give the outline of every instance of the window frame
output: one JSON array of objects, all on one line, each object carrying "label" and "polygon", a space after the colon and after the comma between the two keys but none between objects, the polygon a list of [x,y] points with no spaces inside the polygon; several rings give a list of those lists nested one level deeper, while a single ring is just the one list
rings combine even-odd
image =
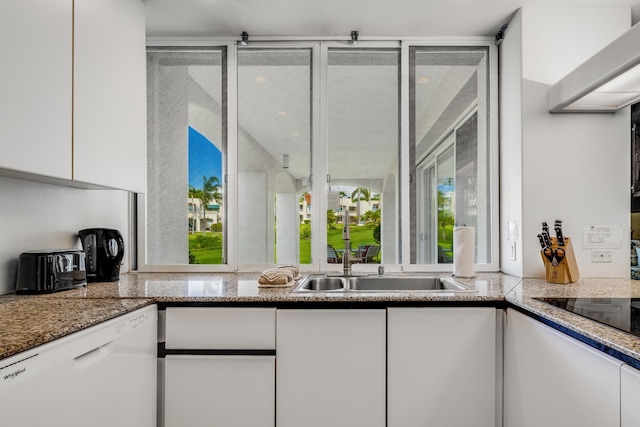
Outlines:
[{"label": "window frame", "polygon": [[[401,100],[401,110],[402,126],[401,130],[402,150],[401,164],[410,165],[409,151],[410,141],[410,110],[409,51],[411,47],[434,46],[453,47],[457,46],[484,47],[488,48],[487,69],[489,80],[488,103],[489,125],[487,142],[490,154],[489,182],[490,200],[491,247],[490,251],[491,263],[475,264],[475,272],[500,272],[499,207],[499,153],[498,138],[499,132],[498,121],[498,51],[493,39],[482,37],[460,38],[439,38],[412,39],[402,40],[402,64],[407,64],[402,70],[401,83],[402,87]],[[409,272],[453,272],[453,264],[410,264],[410,257],[403,255],[411,253],[410,229],[403,227],[402,240],[402,271]],[[412,177],[407,173],[402,173],[401,193],[402,197],[401,216],[401,224],[410,224],[410,181]]]},{"label": "window frame", "polygon": [[[342,41],[320,41],[321,53],[320,74],[321,78],[320,106],[323,119],[320,123],[321,133],[318,151],[313,154],[318,158],[317,164],[318,168],[314,170],[314,176],[326,177],[328,173],[328,115],[329,109],[327,93],[328,57],[330,49],[390,49],[399,49],[399,68],[402,73],[402,48],[400,40],[385,40],[359,41],[357,45],[353,45],[350,40],[346,42]],[[323,178],[321,190],[316,187],[316,199],[320,201],[318,226],[322,227],[318,232],[320,237],[312,241],[312,254],[320,254],[320,271],[342,271],[342,264],[328,263],[326,255],[327,242],[326,215],[328,208],[327,192],[328,188],[327,180]],[[355,273],[361,272],[368,273],[376,272],[378,264],[353,264],[351,270]],[[393,264],[385,263],[385,270],[398,272],[402,271],[402,263]],[[405,237],[400,233],[400,242]],[[402,109],[403,100],[401,99],[399,104]],[[398,174],[401,176],[401,165]],[[401,92],[401,84],[398,88]],[[402,144],[402,138],[398,143]]]},{"label": "window frame", "polygon": [[[321,70],[319,66],[320,60],[320,44],[316,41],[298,41],[294,39],[274,42],[270,40],[259,41],[252,41],[250,47],[262,49],[311,49],[311,71],[312,79],[311,110],[312,114],[311,131],[311,164],[310,191],[312,200],[319,197],[316,193],[318,185],[314,185],[312,176],[319,176],[316,172],[316,166],[318,155],[316,151],[321,137],[320,126],[313,125],[320,122],[320,105],[319,101],[321,97],[316,95],[320,92],[319,78]],[[319,220],[314,221],[313,218],[319,218],[319,207],[317,203],[311,203],[311,232],[312,240],[311,245],[312,263],[299,265],[302,271],[319,271],[320,267],[314,254],[318,253],[314,245],[315,240],[313,236],[318,235],[320,226]],[[236,240],[234,240],[234,260],[236,264],[236,272],[249,272],[262,271],[268,268],[272,268],[274,264],[238,264]],[[233,177],[237,178],[238,169],[237,138],[238,117],[237,110],[237,78],[235,82],[234,103],[235,123],[228,125],[234,128],[234,173]],[[230,218],[236,225],[237,215],[237,203]],[[237,74],[237,50],[234,51],[235,70]],[[235,182],[236,200],[238,191],[237,180],[233,178]],[[235,49],[239,48],[236,42]],[[324,221],[326,222],[326,215]]]},{"label": "window frame", "polygon": [[[406,172],[409,164],[410,116],[409,48],[423,46],[479,46],[488,48],[487,68],[489,76],[488,107],[489,120],[488,141],[490,156],[489,172],[491,241],[490,263],[476,265],[476,272],[500,272],[499,208],[498,85],[498,51],[492,37],[421,37],[401,38],[379,37],[361,37],[355,47],[349,37],[336,36],[325,38],[284,37],[276,39],[265,37],[252,37],[250,44],[266,48],[312,48],[312,99],[311,196],[314,201],[311,207],[312,223],[312,263],[301,265],[302,272],[342,270],[340,265],[326,263],[326,212],[328,204],[326,195],[327,155],[327,57],[329,48],[398,48],[400,53],[400,124],[399,193],[400,263],[394,264],[385,263],[385,270],[393,272],[453,272],[453,264],[411,264],[410,213],[410,174]],[[227,207],[227,255],[226,264],[197,264],[151,265],[146,262],[146,202],[144,193],[136,196],[137,229],[137,264],[139,272],[225,272],[260,271],[274,264],[259,265],[253,264],[238,265],[237,248],[238,167],[237,136],[238,117],[237,90],[237,53],[239,38],[201,37],[196,38],[172,37],[151,37],[147,39],[147,47],[169,46],[174,47],[226,47],[227,99],[227,174],[225,178],[227,189],[226,199]],[[354,272],[374,272],[378,266],[371,264],[355,264]]]},{"label": "window frame", "polygon": [[232,272],[237,271],[236,245],[237,225],[235,218],[237,210],[237,180],[228,178],[237,176],[237,111],[237,60],[236,41],[232,40],[197,39],[183,38],[169,38],[159,37],[157,38],[147,39],[147,47],[180,47],[187,48],[192,47],[221,48],[226,49],[226,66],[227,86],[227,99],[226,112],[227,116],[226,167],[226,175],[221,179],[225,182],[227,191],[225,195],[226,209],[226,263],[222,264],[148,264],[146,253],[147,212],[145,195],[148,190],[148,181],[146,184],[145,193],[139,193],[136,198],[137,212],[137,271],[144,272]]}]

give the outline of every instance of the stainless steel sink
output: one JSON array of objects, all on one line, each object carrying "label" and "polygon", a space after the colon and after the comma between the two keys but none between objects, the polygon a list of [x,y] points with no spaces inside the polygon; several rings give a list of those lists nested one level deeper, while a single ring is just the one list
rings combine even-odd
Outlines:
[{"label": "stainless steel sink", "polygon": [[466,291],[471,290],[471,288],[452,279],[441,276],[424,276],[396,277],[374,276],[351,278],[349,281],[349,289],[355,291],[386,291],[390,292],[401,291]]},{"label": "stainless steel sink", "polygon": [[316,291],[342,291],[345,289],[346,279],[339,277],[317,276],[309,276],[301,282],[298,288],[301,290]]},{"label": "stainless steel sink", "polygon": [[437,275],[422,276],[418,275],[406,276],[342,276],[312,275],[304,278],[294,290],[302,292],[346,292],[471,292],[475,290],[471,287],[448,277]]}]

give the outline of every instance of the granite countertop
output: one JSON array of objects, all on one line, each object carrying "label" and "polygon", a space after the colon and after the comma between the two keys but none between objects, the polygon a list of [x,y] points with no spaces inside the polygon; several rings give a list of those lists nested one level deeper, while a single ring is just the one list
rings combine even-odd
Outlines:
[{"label": "granite countertop", "polygon": [[614,351],[635,359],[640,365],[640,339],[636,336],[546,303],[534,298],[593,298],[602,303],[602,299],[619,298],[640,298],[640,281],[628,279],[612,278],[591,278],[581,279],[577,282],[565,285],[548,283],[543,279],[529,279],[525,278],[505,295],[506,301],[512,305],[523,309],[535,315],[543,318]]},{"label": "granite countertop", "polygon": [[259,273],[131,273],[122,275],[119,282],[91,284],[85,288],[38,296],[38,298],[82,298],[86,299],[113,298],[150,298],[159,303],[236,303],[257,304],[344,302],[348,303],[357,302],[367,303],[378,302],[487,302],[504,301],[504,295],[522,279],[498,273],[481,273],[471,279],[456,279],[474,287],[476,291],[459,293],[449,292],[325,292],[295,292],[294,287],[262,288],[258,286]]},{"label": "granite countertop", "polygon": [[29,296],[11,295],[0,296],[0,316],[3,320],[3,326],[0,330],[0,359],[150,304],[190,304],[271,305],[278,306],[334,303],[352,305],[382,304],[399,305],[475,304],[503,306],[510,305],[529,312],[640,362],[640,338],[534,299],[555,297],[568,298],[640,298],[640,282],[628,279],[582,279],[576,283],[566,285],[550,284],[541,279],[524,279],[500,273],[478,273],[474,279],[456,279],[475,288],[474,292],[453,293],[405,292],[398,293],[384,292],[294,292],[292,287],[282,288],[259,288],[257,280],[259,273],[123,273],[118,282],[94,283],[82,288],[50,294]]},{"label": "granite countertop", "polygon": [[0,359],[2,359],[73,333],[153,303],[152,299],[109,299],[95,300],[52,298],[42,298],[26,296],[15,296],[11,295],[0,297],[0,317],[2,324],[0,331]]}]

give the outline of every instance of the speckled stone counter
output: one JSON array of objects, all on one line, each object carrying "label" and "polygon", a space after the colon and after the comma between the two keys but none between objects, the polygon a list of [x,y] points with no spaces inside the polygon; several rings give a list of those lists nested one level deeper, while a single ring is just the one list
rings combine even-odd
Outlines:
[{"label": "speckled stone counter", "polygon": [[524,279],[514,287],[512,291],[506,294],[506,299],[508,303],[541,318],[549,321],[571,332],[578,334],[603,346],[605,351],[609,349],[640,361],[640,338],[630,334],[546,303],[534,298],[595,298],[599,299],[618,298],[640,298],[640,281],[627,279],[615,279],[603,278],[601,279],[582,279],[575,283],[565,285],[548,283],[542,279]]},{"label": "speckled stone counter", "polygon": [[0,297],[0,317],[1,321],[0,336],[0,360],[15,354],[89,327],[153,303],[152,299],[104,299],[100,300],[82,299],[47,298],[24,296],[9,296]]},{"label": "speckled stone counter", "polygon": [[109,283],[95,283],[83,288],[51,294],[32,296],[7,295],[0,297],[0,317],[2,324],[0,331],[0,359],[85,328],[149,304],[172,305],[221,305],[320,306],[344,305],[356,307],[370,305],[459,305],[477,304],[501,307],[510,305],[575,333],[640,362],[640,338],[539,301],[533,298],[640,298],[640,281],[625,279],[583,279],[576,283],[565,285],[550,284],[541,279],[523,279],[499,273],[478,273],[474,279],[456,279],[474,288],[473,292],[452,293],[408,292],[295,292],[293,288],[259,288],[258,273],[130,273],[121,275],[120,281]]},{"label": "speckled stone counter", "polygon": [[522,279],[498,273],[479,273],[475,279],[457,279],[473,287],[475,291],[458,293],[450,292],[334,292],[295,292],[294,287],[270,288],[262,288],[258,286],[259,273],[132,273],[121,275],[120,282],[90,284],[88,287],[39,297],[48,298],[150,298],[159,303],[212,303],[273,304],[288,303],[357,302],[365,303],[382,302],[490,302],[504,301],[504,296]]}]

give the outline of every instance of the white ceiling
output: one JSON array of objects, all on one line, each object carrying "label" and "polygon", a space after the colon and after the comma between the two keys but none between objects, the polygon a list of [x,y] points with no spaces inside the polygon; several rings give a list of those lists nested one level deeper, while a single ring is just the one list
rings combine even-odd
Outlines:
[{"label": "white ceiling", "polygon": [[[247,31],[251,37],[348,37],[352,30],[358,30],[361,37],[373,36],[493,36],[519,7],[530,5],[541,6],[616,6],[632,8],[634,24],[640,16],[640,0],[325,0],[312,2],[307,0],[147,0],[147,35],[152,36],[191,36],[238,37],[242,31]],[[397,122],[389,121],[389,117],[397,118],[398,105],[354,96],[347,89],[357,88],[383,99],[394,99],[385,90],[397,91],[397,87],[376,83],[376,78],[357,80],[345,66],[327,94],[331,104],[339,107],[330,114],[329,157],[330,171],[336,184],[349,183],[356,185],[368,178],[379,181],[397,161],[397,145],[388,142],[397,140]],[[258,64],[253,67],[244,67],[239,74],[239,125],[278,162],[285,153],[290,159],[289,173],[297,178],[308,175],[310,164],[310,127],[308,79],[308,66],[298,67],[298,72],[289,64],[280,64],[290,68],[286,73],[276,64]],[[429,76],[428,83],[417,86],[418,123],[416,130],[419,142],[444,110],[452,96],[437,96],[443,87],[458,91],[476,67],[458,68],[454,74],[448,67],[422,67],[419,72]],[[192,77],[219,103],[220,93],[206,76],[192,70]],[[386,75],[386,71],[381,68],[370,72]],[[370,91],[357,85],[371,84]],[[259,75],[265,83],[256,82]],[[374,188],[378,186],[372,182],[367,186]]]},{"label": "white ceiling", "polygon": [[172,35],[213,36],[239,36],[243,30],[253,36],[348,36],[352,30],[358,30],[361,36],[493,36],[518,8],[529,5],[540,6],[619,6],[632,8],[634,24],[640,17],[640,0],[393,0],[269,0],[147,0],[147,32],[149,36]]}]

